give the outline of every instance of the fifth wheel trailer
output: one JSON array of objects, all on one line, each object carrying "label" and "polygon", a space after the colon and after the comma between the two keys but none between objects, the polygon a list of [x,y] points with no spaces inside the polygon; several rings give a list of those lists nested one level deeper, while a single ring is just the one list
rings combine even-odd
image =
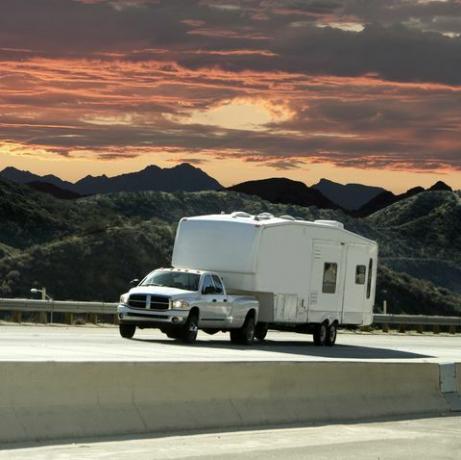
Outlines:
[{"label": "fifth wheel trailer", "polygon": [[208,270],[218,273],[223,278],[230,293],[255,296],[260,303],[258,318],[260,330],[266,328],[313,333],[315,344],[335,344],[337,327],[341,325],[371,325],[375,295],[378,249],[377,243],[345,229],[341,222],[323,220],[307,221],[287,216],[278,217],[265,213],[256,216],[241,212],[229,214],[211,215],[183,218],[178,226],[171,265],[176,268]]}]

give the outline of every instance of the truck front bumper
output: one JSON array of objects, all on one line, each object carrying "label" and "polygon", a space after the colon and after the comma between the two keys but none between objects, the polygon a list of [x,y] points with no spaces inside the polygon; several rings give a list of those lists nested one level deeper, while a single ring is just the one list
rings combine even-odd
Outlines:
[{"label": "truck front bumper", "polygon": [[175,309],[164,310],[144,309],[135,309],[121,304],[117,306],[117,311],[119,322],[123,324],[133,324],[148,327],[156,327],[179,326],[185,323],[189,314],[189,310]]}]

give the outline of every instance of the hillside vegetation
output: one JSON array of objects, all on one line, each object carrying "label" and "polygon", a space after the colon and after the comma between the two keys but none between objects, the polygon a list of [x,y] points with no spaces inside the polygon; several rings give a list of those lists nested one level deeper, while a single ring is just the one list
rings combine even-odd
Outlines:
[{"label": "hillside vegetation", "polygon": [[451,192],[426,192],[395,204],[364,219],[355,219],[338,210],[321,210],[314,208],[270,203],[257,197],[227,191],[185,192],[126,192],[82,198],[75,201],[59,200],[21,185],[0,181],[0,211],[2,218],[0,229],[0,296],[20,297],[28,295],[32,286],[46,286],[51,296],[60,299],[116,301],[132,278],[141,276],[156,267],[169,265],[176,226],[179,219],[185,216],[241,210],[251,213],[269,212],[275,215],[288,214],[308,220],[333,219],[342,221],[347,229],[377,240],[380,246],[381,265],[378,282],[377,304],[387,298],[390,311],[412,313],[457,314],[461,313],[461,295],[455,289],[459,272],[455,267],[460,258],[460,231],[461,220],[459,195]]}]

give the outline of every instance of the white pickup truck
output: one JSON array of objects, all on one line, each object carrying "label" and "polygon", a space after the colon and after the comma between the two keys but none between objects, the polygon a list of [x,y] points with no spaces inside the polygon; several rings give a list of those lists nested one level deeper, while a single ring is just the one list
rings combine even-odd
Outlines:
[{"label": "white pickup truck", "polygon": [[197,270],[175,269],[159,269],[150,273],[135,287],[121,296],[118,311],[120,333],[123,338],[132,338],[137,328],[158,328],[169,337],[192,343],[196,340],[198,328],[210,334],[220,331],[229,331],[232,342],[242,344],[252,344],[256,333],[259,339],[263,339],[267,330],[259,326],[256,331],[259,308],[259,304],[255,297],[228,295],[221,277],[213,272]]}]

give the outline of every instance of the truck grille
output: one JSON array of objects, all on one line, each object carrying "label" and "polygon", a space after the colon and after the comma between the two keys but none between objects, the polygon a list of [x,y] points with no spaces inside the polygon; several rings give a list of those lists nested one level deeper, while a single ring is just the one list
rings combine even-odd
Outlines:
[{"label": "truck grille", "polygon": [[165,310],[169,308],[169,297],[154,295],[137,294],[133,294],[129,296],[128,305],[133,308],[142,309],[148,309],[150,304],[150,309],[159,310]]}]

